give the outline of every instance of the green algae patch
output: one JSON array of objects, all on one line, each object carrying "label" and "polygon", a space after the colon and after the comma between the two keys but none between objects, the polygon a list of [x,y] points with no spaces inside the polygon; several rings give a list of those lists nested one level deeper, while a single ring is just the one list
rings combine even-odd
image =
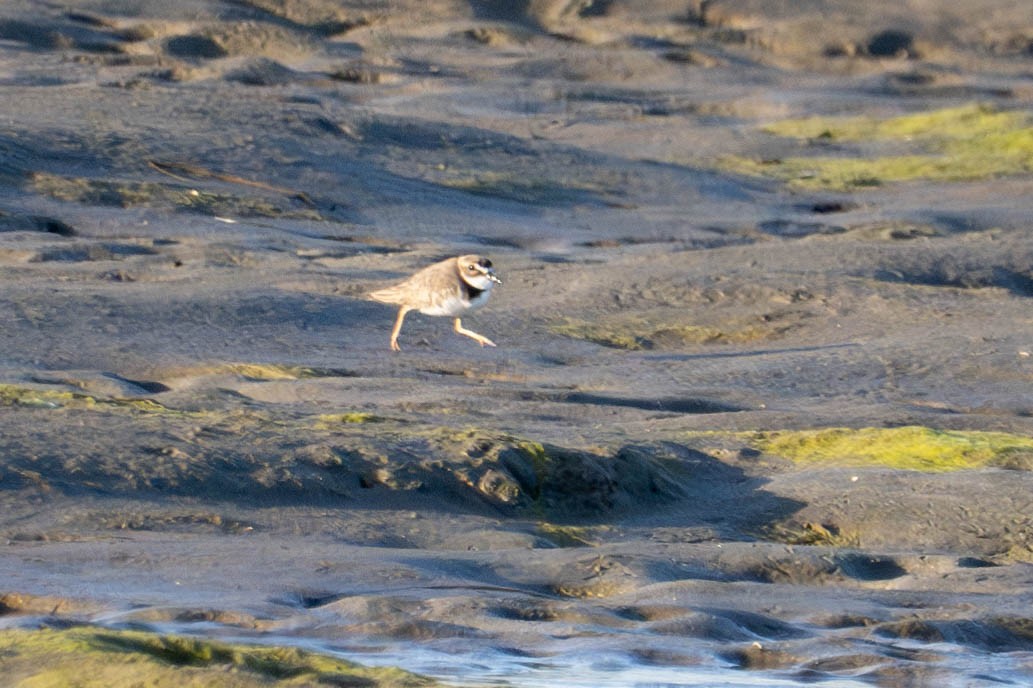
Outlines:
[{"label": "green algae patch", "polygon": [[265,382],[277,380],[301,380],[314,377],[326,377],[320,370],[312,368],[306,368],[299,366],[285,366],[277,364],[259,364],[235,363],[233,364],[226,364],[226,368],[232,373],[256,382]]},{"label": "green algae patch", "polygon": [[600,546],[601,540],[593,533],[610,530],[605,526],[596,528],[584,526],[566,525],[560,525],[542,521],[536,527],[537,534],[550,542],[557,547],[564,548],[595,547]]},{"label": "green algae patch", "polygon": [[83,688],[128,688],[132,686],[147,686],[151,688],[249,688],[253,686],[347,685],[374,688],[401,688],[438,685],[431,680],[394,668],[367,668],[329,656],[285,647],[250,646],[133,631],[111,631],[88,627],[67,629],[15,630],[0,631],[0,669],[6,684],[23,688],[56,688],[68,686]]},{"label": "green algae patch", "polygon": [[166,378],[197,378],[211,376],[236,375],[250,382],[292,381],[325,378],[355,377],[354,373],[346,369],[313,367],[278,363],[269,363],[238,361],[205,363],[166,370]]},{"label": "green algae patch", "polygon": [[586,321],[574,320],[568,320],[560,324],[555,325],[551,328],[554,333],[565,337],[587,341],[608,347],[626,350],[639,350],[651,348],[651,344],[644,333],[637,333],[631,328],[590,323]]},{"label": "green algae patch", "polygon": [[252,381],[264,381],[297,380],[302,376],[302,371],[293,367],[273,364],[232,363],[226,366],[230,372]]},{"label": "green algae patch", "polygon": [[883,119],[862,116],[852,117],[813,117],[780,121],[766,126],[763,131],[784,137],[807,139],[825,139],[845,141],[860,141],[880,139],[889,140],[921,138],[936,140],[961,140],[990,136],[1006,131],[1021,130],[1030,125],[1029,118],[1025,113],[1012,111],[1002,112],[981,104],[968,104],[956,107],[915,113]]},{"label": "green algae patch", "polygon": [[[738,173],[777,179],[798,187],[848,191],[907,181],[958,181],[987,179],[1033,172],[1033,123],[1027,113],[1010,111],[1002,112],[980,104],[971,105],[909,114],[891,118],[853,117],[838,118],[814,117],[777,122],[764,127],[765,131],[777,136],[808,141],[851,144],[848,152],[834,156],[793,156],[772,160],[758,160],[742,157],[727,157],[720,163],[724,169]],[[895,154],[883,155],[877,153],[893,148]]]},{"label": "green algae patch", "polygon": [[845,531],[836,525],[807,522],[800,524],[790,523],[777,523],[761,531],[762,536],[769,539],[791,545],[823,546],[840,548],[860,546],[860,538],[858,534]]},{"label": "green algae patch", "polygon": [[204,191],[185,185],[148,182],[101,180],[82,177],[67,177],[41,172],[34,172],[31,177],[33,191],[61,201],[126,208],[135,207],[170,207],[180,211],[211,216],[286,217],[316,220],[323,219],[318,212],[306,207],[297,207],[291,201],[253,196],[242,196]]},{"label": "green algae patch", "polygon": [[552,331],[558,335],[590,342],[611,348],[632,351],[669,348],[707,344],[724,344],[746,343],[769,339],[780,334],[779,328],[768,324],[756,325],[745,323],[725,329],[702,325],[669,323],[639,319],[624,319],[607,322],[591,322],[573,319],[568,319],[551,327]]},{"label": "green algae patch", "polygon": [[31,388],[8,384],[0,384],[0,406],[17,406],[48,409],[69,408],[81,409],[116,408],[132,410],[147,413],[171,412],[168,408],[152,400],[146,399],[106,399],[75,392]]},{"label": "green algae patch", "polygon": [[326,414],[321,414],[315,419],[314,428],[322,430],[331,430],[340,425],[377,423],[386,421],[386,418],[365,412],[346,412],[348,413]]},{"label": "green algae patch", "polygon": [[534,477],[534,481],[529,492],[532,500],[539,508],[542,495],[542,488],[547,479],[552,460],[545,446],[539,442],[524,440],[517,440],[514,448],[529,461]]},{"label": "green algae patch", "polygon": [[273,381],[296,380],[331,377],[344,377],[350,374],[346,371],[341,370],[277,364],[253,363],[230,363],[225,365],[226,370],[252,381]]},{"label": "green algae patch", "polygon": [[1015,456],[1033,451],[1033,438],[998,432],[935,430],[917,425],[895,428],[868,428],[854,429],[840,428],[762,433],[754,436],[751,443],[756,449],[801,463],[828,463],[853,466],[878,466],[917,471],[940,472],[995,466],[1007,467]]},{"label": "green algae patch", "polygon": [[749,175],[771,177],[797,187],[846,191],[880,187],[888,183],[925,179],[930,180],[955,181],[992,175],[986,171],[976,175],[964,173],[948,158],[924,156],[894,156],[868,159],[835,157],[810,157],[790,158],[774,161],[761,161],[743,160],[735,161],[726,168],[732,171]]}]

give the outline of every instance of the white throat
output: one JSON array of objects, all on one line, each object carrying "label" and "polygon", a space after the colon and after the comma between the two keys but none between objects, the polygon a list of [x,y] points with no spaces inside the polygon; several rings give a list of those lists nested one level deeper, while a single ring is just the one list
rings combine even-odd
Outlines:
[{"label": "white throat", "polygon": [[489,276],[481,274],[470,276],[463,275],[462,277],[465,282],[475,289],[487,292],[491,290],[495,283]]}]

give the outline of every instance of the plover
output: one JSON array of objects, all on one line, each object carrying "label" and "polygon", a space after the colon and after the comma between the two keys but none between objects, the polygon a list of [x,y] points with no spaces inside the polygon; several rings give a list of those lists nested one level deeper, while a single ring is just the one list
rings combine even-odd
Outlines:
[{"label": "plover", "polygon": [[413,310],[432,316],[455,316],[454,329],[456,333],[472,338],[483,346],[496,346],[491,340],[477,333],[463,328],[459,314],[482,305],[487,301],[493,286],[502,282],[495,274],[491,260],[478,255],[463,255],[438,262],[419,271],[401,283],[370,293],[370,298],[383,303],[394,304],[400,307],[391,335],[390,346],[392,350],[399,351],[398,336],[406,314]]}]

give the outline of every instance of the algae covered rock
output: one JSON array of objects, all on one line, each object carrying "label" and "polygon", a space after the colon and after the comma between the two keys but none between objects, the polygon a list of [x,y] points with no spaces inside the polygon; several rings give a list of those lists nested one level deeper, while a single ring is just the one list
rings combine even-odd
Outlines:
[{"label": "algae covered rock", "polygon": [[231,644],[196,638],[161,635],[135,631],[116,631],[83,626],[66,629],[8,630],[0,632],[0,668],[6,685],[30,685],[37,688],[75,685],[84,688],[125,688],[142,685],[163,688],[167,687],[246,688],[253,686],[347,685],[374,688],[411,688],[437,685],[434,681],[394,668],[367,668],[330,656],[284,647],[269,647]]}]

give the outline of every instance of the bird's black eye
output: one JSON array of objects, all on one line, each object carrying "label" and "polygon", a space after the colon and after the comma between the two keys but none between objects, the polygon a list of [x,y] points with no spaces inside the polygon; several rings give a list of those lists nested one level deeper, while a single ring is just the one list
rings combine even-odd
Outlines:
[{"label": "bird's black eye", "polygon": [[476,269],[476,267],[474,264],[470,264],[468,267],[468,270],[473,271],[477,270]]}]

